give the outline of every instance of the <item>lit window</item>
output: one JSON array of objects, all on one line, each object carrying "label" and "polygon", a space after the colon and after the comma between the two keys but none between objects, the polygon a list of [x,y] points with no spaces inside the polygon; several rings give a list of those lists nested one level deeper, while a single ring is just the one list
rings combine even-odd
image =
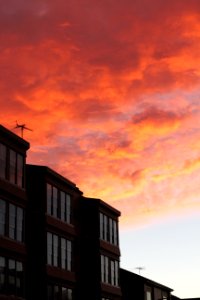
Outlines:
[{"label": "lit window", "polygon": [[146,291],[146,300],[152,300],[152,296],[151,291]]}]

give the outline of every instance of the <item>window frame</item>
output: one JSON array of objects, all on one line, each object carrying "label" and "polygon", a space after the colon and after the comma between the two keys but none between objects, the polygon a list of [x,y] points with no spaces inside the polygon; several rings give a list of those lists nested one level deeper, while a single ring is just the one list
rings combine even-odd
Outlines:
[{"label": "window frame", "polygon": [[0,150],[0,163],[4,165],[4,166],[5,167],[0,169],[0,179],[6,180],[10,182],[12,184],[16,185],[21,188],[24,188],[24,179],[25,159],[25,155],[24,155],[9,147],[1,142],[0,143],[0,148],[1,150],[1,148],[5,150],[5,155],[3,159],[1,159],[1,155],[2,151]]},{"label": "window frame", "polygon": [[99,237],[100,239],[109,243],[115,246],[119,246],[119,238],[118,225],[118,221],[102,212],[100,212],[99,215],[99,228],[100,226],[99,233]]},{"label": "window frame", "polygon": [[112,259],[112,258],[105,255],[101,254],[101,282],[105,284],[107,284],[118,287],[119,285],[119,261],[115,259]]},{"label": "window frame", "polygon": [[[7,237],[18,242],[23,243],[24,243],[25,231],[25,225],[24,227],[25,221],[25,212],[24,207],[19,206],[12,203],[2,198],[0,198],[0,202],[4,203],[5,210],[4,211],[4,221],[3,226],[1,223],[1,227],[5,226],[4,227],[4,231],[0,235],[3,236]],[[11,207],[13,211],[13,215],[11,215]],[[11,230],[12,228],[12,232],[11,234]]]},{"label": "window frame", "polygon": [[[46,261],[48,265],[62,269],[66,271],[73,271],[72,259],[73,253],[73,246],[72,241],[66,238],[50,232],[47,232],[47,249],[46,254],[47,252],[47,257]],[[66,247],[62,247],[64,242],[65,246]]]},{"label": "window frame", "polygon": [[[24,269],[24,265],[22,261],[20,261],[2,256],[0,256],[0,262],[3,258],[4,262],[4,270],[5,271],[1,272],[1,265],[0,268],[0,276],[1,276],[3,272],[4,278],[4,286],[1,290],[1,286],[0,289],[0,294],[3,293],[7,295],[13,295],[21,297],[24,297],[24,292],[25,286],[24,282],[25,278]],[[12,264],[12,269],[11,267]]]},{"label": "window frame", "polygon": [[46,214],[68,224],[72,224],[72,220],[71,216],[72,212],[72,197],[69,193],[62,190],[58,188],[54,185],[48,182],[46,184]]}]

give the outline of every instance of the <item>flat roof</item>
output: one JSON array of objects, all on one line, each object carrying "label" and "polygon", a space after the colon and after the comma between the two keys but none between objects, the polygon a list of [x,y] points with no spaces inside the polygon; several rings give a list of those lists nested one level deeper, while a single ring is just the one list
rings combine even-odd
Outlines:
[{"label": "flat roof", "polygon": [[76,184],[60,174],[55,171],[47,166],[42,165],[26,164],[26,167],[31,168],[36,170],[45,172],[45,173],[57,178],[57,179],[67,183],[68,184],[73,187],[80,191],[82,193],[76,185]]},{"label": "flat roof", "polygon": [[100,207],[106,207],[106,209],[108,209],[114,213],[119,216],[121,215],[121,212],[115,208],[111,205],[104,201],[98,198],[88,197],[82,197],[85,199],[91,201],[89,200],[94,201],[98,203]]},{"label": "flat roof", "polygon": [[29,142],[28,142],[19,136],[14,133],[10,130],[6,128],[2,125],[0,123],[0,130],[1,136],[0,136],[3,141],[3,139],[7,140],[11,140],[15,145],[22,147],[27,150],[28,150],[30,146]]}]

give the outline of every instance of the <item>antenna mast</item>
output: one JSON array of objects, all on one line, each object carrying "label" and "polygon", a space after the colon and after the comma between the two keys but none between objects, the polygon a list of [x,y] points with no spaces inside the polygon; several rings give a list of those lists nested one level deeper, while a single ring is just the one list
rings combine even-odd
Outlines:
[{"label": "antenna mast", "polygon": [[17,120],[16,123],[15,129],[18,128],[22,129],[21,130],[21,137],[23,138],[24,129],[25,130],[33,131],[33,130],[27,127],[26,128],[26,124],[18,124]]}]

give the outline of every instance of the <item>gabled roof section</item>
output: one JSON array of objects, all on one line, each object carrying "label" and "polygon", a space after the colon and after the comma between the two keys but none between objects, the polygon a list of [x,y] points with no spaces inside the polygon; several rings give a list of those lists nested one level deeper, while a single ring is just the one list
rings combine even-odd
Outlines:
[{"label": "gabled roof section", "polygon": [[131,277],[134,281],[134,278],[138,278],[136,279],[145,283],[143,284],[149,284],[154,286],[155,287],[161,288],[167,290],[171,292],[174,290],[166,286],[152,280],[137,274],[127,270],[120,268],[120,272],[123,273],[124,273],[124,275],[129,277],[129,280]]}]

